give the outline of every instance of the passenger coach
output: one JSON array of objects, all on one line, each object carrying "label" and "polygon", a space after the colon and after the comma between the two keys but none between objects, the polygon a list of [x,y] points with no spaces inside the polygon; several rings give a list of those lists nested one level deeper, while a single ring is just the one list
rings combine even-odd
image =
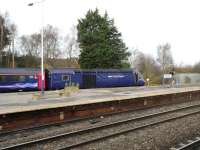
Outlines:
[{"label": "passenger coach", "polygon": [[36,90],[40,90],[41,88],[41,74],[40,69],[24,68],[18,68],[14,69],[6,68],[0,68],[0,91],[25,91]]},{"label": "passenger coach", "polygon": [[144,80],[139,78],[138,73],[134,72],[130,69],[125,70],[111,69],[107,69],[87,70],[83,70],[73,69],[63,68],[61,69],[51,69],[47,70],[46,74],[46,78],[47,84],[48,89],[60,89],[64,88],[65,85],[68,85],[72,83],[77,84],[79,84],[80,89],[95,88],[119,87],[134,86],[143,86],[144,84]]}]

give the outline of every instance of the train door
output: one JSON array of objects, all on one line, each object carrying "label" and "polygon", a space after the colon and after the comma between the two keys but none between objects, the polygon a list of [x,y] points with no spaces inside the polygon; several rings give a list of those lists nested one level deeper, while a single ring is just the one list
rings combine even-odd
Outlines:
[{"label": "train door", "polygon": [[135,72],[135,77],[136,83],[136,85],[139,79],[138,74],[139,73]]},{"label": "train door", "polygon": [[96,75],[94,74],[83,74],[82,78],[83,80],[83,87],[84,89],[89,88],[95,88],[96,86]]}]

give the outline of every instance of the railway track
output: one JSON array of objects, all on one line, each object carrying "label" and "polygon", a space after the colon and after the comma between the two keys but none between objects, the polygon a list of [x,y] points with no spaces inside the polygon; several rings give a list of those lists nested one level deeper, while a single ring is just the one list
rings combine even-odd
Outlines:
[{"label": "railway track", "polygon": [[196,138],[192,140],[188,140],[187,143],[183,143],[179,144],[180,145],[176,148],[174,147],[169,149],[172,150],[199,150],[200,148],[200,137],[196,137]]},{"label": "railway track", "polygon": [[[157,125],[163,123],[182,118],[192,115],[200,113],[200,106],[199,104],[197,105],[188,106],[172,110],[164,111],[162,112],[145,115],[139,117],[135,117],[122,120],[109,123],[101,125],[75,131],[65,133],[47,137],[18,144],[9,146],[2,148],[2,150],[21,149],[33,148],[38,149],[60,149],[58,150],[70,149],[78,147],[92,143],[110,138],[131,132],[142,129],[148,127]],[[57,147],[54,146],[57,145]]]}]

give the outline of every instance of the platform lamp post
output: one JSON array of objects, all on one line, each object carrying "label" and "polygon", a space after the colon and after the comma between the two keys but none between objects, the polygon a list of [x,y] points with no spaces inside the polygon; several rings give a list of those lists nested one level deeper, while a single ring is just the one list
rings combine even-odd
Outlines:
[{"label": "platform lamp post", "polygon": [[43,32],[44,28],[43,30],[44,26],[43,28],[44,20],[44,4],[43,4],[45,0],[44,0],[37,2],[33,3],[29,3],[28,6],[35,6],[33,5],[41,3],[42,5],[42,9],[41,7],[42,11],[41,13],[42,19],[42,23],[41,27],[42,25],[41,32],[41,76],[42,80],[41,85],[41,95],[44,95],[44,41],[43,43],[44,37],[44,30]]}]

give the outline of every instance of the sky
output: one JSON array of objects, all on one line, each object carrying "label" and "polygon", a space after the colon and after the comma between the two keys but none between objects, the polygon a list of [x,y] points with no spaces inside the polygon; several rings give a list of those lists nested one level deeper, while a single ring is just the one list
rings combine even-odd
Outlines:
[{"label": "sky", "polygon": [[[122,37],[127,46],[131,49],[137,49],[143,52],[151,55],[155,57],[157,56],[157,46],[160,44],[171,43],[171,49],[174,60],[177,65],[181,64],[183,65],[194,64],[200,60],[200,1],[198,0],[45,0],[43,3],[44,25],[49,24],[58,27],[60,34],[65,35],[70,32],[70,28],[78,22],[77,20],[84,17],[88,10],[98,8],[103,15],[107,10],[109,17],[114,19],[115,25],[122,34]],[[8,12],[12,21],[18,26],[18,35],[29,34],[39,31],[42,25],[42,3],[36,3],[33,7],[27,6],[28,3],[39,2],[36,0],[0,0],[0,13]]]}]

